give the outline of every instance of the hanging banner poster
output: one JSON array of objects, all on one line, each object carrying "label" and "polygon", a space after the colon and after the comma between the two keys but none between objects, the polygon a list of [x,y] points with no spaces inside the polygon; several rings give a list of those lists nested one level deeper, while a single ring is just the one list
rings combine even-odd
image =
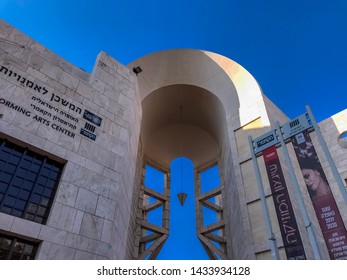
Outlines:
[{"label": "hanging banner poster", "polygon": [[275,146],[271,146],[262,152],[273,197],[274,203],[282,237],[286,254],[288,260],[305,260],[306,257],[300,234],[288,192],[283,173]]},{"label": "hanging banner poster", "polygon": [[330,187],[327,181],[323,170],[308,132],[305,131],[296,135],[292,138],[292,141],[294,148],[305,182],[307,188],[321,229],[329,252],[330,258],[334,260],[337,259],[347,259],[347,232],[335,200]]}]

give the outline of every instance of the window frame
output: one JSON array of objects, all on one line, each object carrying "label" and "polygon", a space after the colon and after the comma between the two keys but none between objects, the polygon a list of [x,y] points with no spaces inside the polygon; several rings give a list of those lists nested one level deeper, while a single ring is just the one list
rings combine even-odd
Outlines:
[{"label": "window frame", "polygon": [[30,149],[23,147],[0,137],[0,212],[42,224],[46,224],[60,180],[64,168],[64,164]]},{"label": "window frame", "polygon": [[[7,235],[0,232],[0,260],[35,260],[39,245],[39,242],[35,242],[14,236]],[[2,247],[1,242],[4,238],[10,241],[9,249],[7,251],[6,248]],[[23,245],[20,252],[16,251],[16,246],[20,244],[24,244]],[[31,246],[32,248],[29,254],[25,252],[25,248],[26,250],[27,246]],[[17,258],[13,258],[13,256],[17,256],[16,255],[21,257]]]}]

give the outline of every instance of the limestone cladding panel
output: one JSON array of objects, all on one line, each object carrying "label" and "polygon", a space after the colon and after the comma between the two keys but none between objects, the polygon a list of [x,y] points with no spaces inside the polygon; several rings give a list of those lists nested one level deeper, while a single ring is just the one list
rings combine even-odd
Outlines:
[{"label": "limestone cladding panel", "polygon": [[55,225],[55,227],[61,229],[65,230],[71,233],[74,227],[76,216],[78,212],[78,210],[69,206],[63,205],[62,205],[59,216],[58,221]]},{"label": "limestone cladding panel", "polygon": [[77,196],[75,207],[80,210],[84,211],[88,213],[95,214],[96,207],[98,199],[98,195],[94,193],[83,188],[79,188],[79,190]]},{"label": "limestone cladding panel", "polygon": [[67,182],[62,181],[60,185],[59,189],[56,195],[56,202],[59,202],[68,206],[74,207],[75,205],[78,192],[78,187],[74,185]]},{"label": "limestone cladding panel", "polygon": [[38,236],[38,239],[44,240],[52,243],[62,245],[64,244],[67,232],[63,230],[62,230],[47,226],[42,226],[40,232]]},{"label": "limestone cladding panel", "polygon": [[[109,98],[113,101],[117,101],[119,96],[119,92],[115,91],[112,87],[106,84],[104,92],[105,93],[103,94]],[[117,104],[119,103],[114,103]]]},{"label": "limestone cladding panel", "polygon": [[113,234],[114,230],[114,223],[105,219],[104,221],[103,228],[102,232],[101,241],[108,243],[112,242],[111,241],[111,238]]},{"label": "limestone cladding panel", "polygon": [[0,214],[0,228],[6,231],[10,231],[11,228],[14,221],[15,217],[7,214],[1,213]]},{"label": "limestone cladding panel", "polygon": [[101,108],[107,108],[109,106],[109,102],[110,102],[108,97],[98,93],[96,93],[93,98],[93,102],[97,104]]},{"label": "limestone cladding panel", "polygon": [[[25,73],[27,70],[29,66],[28,64],[22,61],[22,60],[15,57],[9,54],[5,54],[7,55],[3,58],[4,64],[5,65],[9,65],[13,66],[18,69],[19,69]],[[11,77],[10,74],[9,77]],[[23,76],[22,74],[21,76]]]},{"label": "limestone cladding panel", "polygon": [[96,173],[94,173],[92,177],[92,179],[90,183],[90,191],[91,191],[97,194],[107,197],[109,196],[110,188],[111,184],[111,180],[110,179]]},{"label": "limestone cladding panel", "polygon": [[49,252],[51,245],[51,243],[46,241],[45,241],[41,242],[41,243],[39,247],[39,252],[40,252],[38,256],[37,255],[36,259],[41,260],[48,260],[49,258],[48,259]]},{"label": "limestone cladding panel", "polygon": [[60,57],[58,55],[46,48],[45,49],[43,55],[43,57],[55,65],[57,65],[60,59]]},{"label": "limestone cladding panel", "polygon": [[77,234],[71,233],[67,233],[67,234],[64,245],[68,247],[86,251],[88,247],[89,238],[84,237]]},{"label": "limestone cladding panel", "polygon": [[95,89],[90,86],[89,84],[82,81],[80,81],[77,88],[77,93],[81,94],[81,95],[90,100],[92,100],[95,93]]},{"label": "limestone cladding panel", "polygon": [[245,196],[245,192],[239,164],[239,158],[235,133],[236,128],[238,128],[238,125],[230,122],[227,125],[228,130],[225,136],[225,140],[223,141],[222,164],[222,172],[221,176],[225,182],[226,202],[226,208],[227,226],[230,233],[228,241],[228,253],[230,258],[245,259],[254,259],[255,257],[253,247],[253,243]]},{"label": "limestone cladding panel", "polygon": [[[240,165],[241,167],[242,176],[244,187],[247,202],[250,202],[254,200],[259,199],[259,195],[258,186],[255,175],[254,170],[253,164],[251,160],[248,160]],[[257,158],[258,164],[261,174],[263,174],[266,176],[262,176],[262,182],[264,187],[264,191],[266,195],[270,195],[271,191],[269,186],[269,182],[266,175],[266,170],[264,162],[262,157]]]},{"label": "limestone cladding panel", "polygon": [[76,90],[79,83],[79,80],[73,76],[68,73],[64,71],[63,72],[60,78],[60,82],[68,88],[74,91]]},{"label": "limestone cladding panel", "polygon": [[24,50],[23,46],[22,45],[12,44],[5,41],[1,41],[0,44],[2,50],[6,53],[5,55],[2,55],[2,57],[3,59],[6,55],[7,54],[11,54],[13,56],[18,58],[19,57],[20,57]]},{"label": "limestone cladding panel", "polygon": [[120,189],[120,183],[118,182],[111,181],[109,196],[107,196],[111,199],[119,200],[118,197],[118,193]]},{"label": "limestone cladding panel", "polygon": [[100,79],[104,81],[107,84],[111,86],[115,85],[114,84],[115,79],[114,75],[109,74],[109,73],[102,69],[100,75]]},{"label": "limestone cladding panel", "polygon": [[82,222],[80,232],[81,235],[87,237],[97,240],[101,238],[102,229],[103,225],[103,219],[94,215],[88,213],[84,213]]},{"label": "limestone cladding panel", "polygon": [[40,70],[44,62],[44,58],[41,55],[29,50],[25,49],[22,54],[20,58],[21,58],[23,62],[24,62],[28,65],[37,70]]},{"label": "limestone cladding panel", "polygon": [[97,78],[93,76],[91,76],[90,83],[93,88],[97,91],[101,93],[103,92],[106,86],[106,83],[102,81],[103,80]]},{"label": "limestone cladding panel", "polygon": [[55,244],[51,244],[48,254],[47,259],[54,260],[70,260],[74,259],[74,255],[76,250],[62,245]]},{"label": "limestone cladding panel", "polygon": [[33,238],[39,238],[40,231],[42,230],[42,226],[39,224],[29,221],[18,218],[15,218],[12,224],[10,231],[15,232],[19,234]]},{"label": "limestone cladding panel", "polygon": [[111,221],[114,219],[116,210],[116,201],[113,200],[103,196],[99,195],[98,200],[97,207],[95,213],[98,216],[106,219]]},{"label": "limestone cladding panel", "polygon": [[62,208],[63,204],[59,203],[60,202],[57,202],[53,203],[50,213],[48,217],[46,225],[49,226],[54,226],[58,223],[59,219],[60,212]]},{"label": "limestone cladding panel", "polygon": [[60,68],[56,66],[52,63],[46,60],[45,60],[40,70],[43,73],[57,81],[59,81],[60,78],[63,72],[64,71]]},{"label": "limestone cladding panel", "polygon": [[89,189],[89,182],[91,182],[92,177],[92,173],[84,167],[78,165],[74,165],[74,172],[72,173],[70,183],[71,183],[77,186],[85,189]]},{"label": "limestone cladding panel", "polygon": [[76,250],[74,255],[74,259],[77,260],[97,260],[98,258],[99,257],[95,254],[90,253],[85,251],[77,250]]},{"label": "limestone cladding panel", "polygon": [[1,98],[10,99],[12,95],[16,88],[16,86],[10,82],[3,79],[1,79],[0,90],[0,94]]},{"label": "limestone cladding panel", "polygon": [[82,224],[84,212],[79,210],[78,210],[76,214],[74,223],[72,232],[78,234],[80,233],[81,226]]},{"label": "limestone cladding panel", "polygon": [[27,45],[36,53],[42,56],[43,58],[44,56],[44,52],[45,54],[46,49],[45,47],[34,40],[32,39],[30,39]]},{"label": "limestone cladding panel", "polygon": [[92,239],[90,241],[89,239],[87,251],[90,252],[97,252],[98,255],[103,256],[108,259],[122,259],[122,257],[115,258],[114,255],[113,246],[110,244],[96,240]]},{"label": "limestone cladding panel", "polygon": [[[55,90],[57,91],[55,92],[57,95],[61,93],[66,94],[67,88],[67,87],[60,82],[59,82],[54,79],[50,77],[47,77],[47,81],[45,83],[51,87]],[[81,102],[80,99],[79,101]]]},{"label": "limestone cladding panel", "polygon": [[61,158],[66,158],[67,149],[61,146],[55,145],[57,144],[50,141],[48,139],[45,143],[44,148],[43,146],[44,150],[50,151],[53,154]]},{"label": "limestone cladding panel", "polygon": [[[258,244],[261,244],[268,241],[269,237],[266,231],[264,219],[262,213],[261,205],[259,200],[248,205],[249,216],[250,218],[252,230],[253,238],[255,246]],[[267,203],[269,210],[270,218],[272,222],[273,232],[279,246],[283,243],[282,242],[280,231],[277,220],[276,214],[271,197],[267,198]]]},{"label": "limestone cladding panel", "polygon": [[29,77],[33,77],[35,81],[36,80],[37,80],[43,83],[47,83],[48,82],[50,78],[49,77],[38,70],[31,67],[29,67],[27,71],[27,75],[28,73]]}]

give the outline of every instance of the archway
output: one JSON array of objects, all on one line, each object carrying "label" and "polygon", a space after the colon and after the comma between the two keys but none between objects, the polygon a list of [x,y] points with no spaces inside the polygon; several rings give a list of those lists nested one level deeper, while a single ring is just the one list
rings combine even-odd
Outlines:
[{"label": "archway", "polygon": [[[169,168],[171,160],[181,155],[179,140],[184,138],[183,151],[183,156],[190,158],[196,167],[196,173],[201,172],[207,165],[218,163],[222,174],[220,189],[215,191],[212,195],[221,196],[220,200],[227,206],[223,211],[228,219],[212,230],[222,229],[225,233],[225,239],[227,251],[223,258],[241,258],[249,254],[252,242],[249,235],[244,234],[249,226],[249,221],[242,218],[247,206],[239,201],[239,192],[243,192],[242,185],[237,185],[242,180],[239,173],[237,158],[232,155],[237,152],[234,130],[259,117],[263,117],[263,124],[268,120],[264,103],[261,91],[256,81],[247,71],[235,62],[216,54],[194,50],[175,50],[160,52],[146,56],[132,63],[128,67],[142,66],[143,71],[138,76],[138,91],[140,95],[142,112],[139,154],[143,160],[142,167],[148,162],[153,162],[164,172],[165,176],[170,177]],[[141,251],[146,254],[154,253],[153,258],[158,254],[169,233],[169,222],[165,230],[155,229],[154,236],[143,238],[141,230],[137,231],[137,240],[147,240],[155,237],[156,248],[150,252]],[[201,229],[203,243],[209,243],[209,236],[214,233],[208,229]],[[162,205],[170,203],[170,197],[163,197],[159,197]],[[244,243],[242,250],[233,250],[233,244]],[[180,107],[183,107],[183,122],[179,120]],[[141,220],[138,224],[140,228],[145,229],[144,224]],[[140,195],[150,191],[140,188]],[[207,247],[212,253],[213,249],[210,243]],[[216,210],[220,208],[216,206],[209,205]],[[233,232],[233,226],[239,228]],[[212,236],[218,241],[218,236]]]},{"label": "archway", "polygon": [[[156,259],[163,260],[205,260],[209,258],[198,238],[196,234],[196,216],[194,194],[194,167],[192,162],[188,158],[180,157],[172,160],[170,167],[171,178],[170,187],[170,230],[168,238],[159,253]],[[164,177],[161,172],[152,167],[146,166],[146,179],[145,186],[154,188],[160,192],[164,182]],[[159,208],[150,213],[148,217],[148,221],[157,225],[161,225],[161,212]],[[181,206],[176,193],[183,191],[188,195],[185,203]],[[151,244],[146,245],[150,246]]]},{"label": "archway", "polygon": [[[191,189],[189,198],[191,207],[186,217],[194,217],[195,221],[189,224],[196,224],[197,229],[193,229],[196,241],[200,240],[209,257],[215,259],[221,255],[226,258],[225,250],[216,256],[213,252],[219,250],[208,237],[213,235],[213,231],[204,229],[208,226],[203,223],[203,208],[214,206],[221,214],[222,210],[221,202],[219,206],[209,201],[212,197],[208,197],[203,201],[199,201],[198,197],[203,195],[200,184],[200,178],[201,166],[217,161],[221,151],[218,141],[226,128],[224,110],[221,103],[213,94],[199,87],[188,85],[172,85],[158,90],[147,96],[142,103],[143,113],[141,137],[146,163],[146,175],[143,189],[144,197],[142,201],[143,219],[148,223],[143,225],[144,239],[140,246],[140,256],[146,256],[146,258],[156,258],[164,245],[171,233],[176,234],[177,230],[171,227],[185,226],[184,223],[175,222],[172,217],[176,218],[174,211],[179,212],[181,207],[177,204],[176,189],[174,194],[172,188],[172,179],[176,179],[171,175],[169,162],[173,160],[176,155],[184,156],[192,159],[192,163],[197,169],[191,171]],[[162,175],[163,186],[159,188],[145,183],[149,172],[148,166],[159,171]],[[219,240],[224,238],[224,225],[219,224],[215,236],[220,232]],[[160,221],[152,222],[153,213]],[[165,215],[170,215],[170,219],[163,219]],[[186,230],[186,237],[192,235]],[[215,196],[221,195],[220,190]],[[155,227],[162,227],[162,231]],[[179,248],[180,242],[175,248]]]}]

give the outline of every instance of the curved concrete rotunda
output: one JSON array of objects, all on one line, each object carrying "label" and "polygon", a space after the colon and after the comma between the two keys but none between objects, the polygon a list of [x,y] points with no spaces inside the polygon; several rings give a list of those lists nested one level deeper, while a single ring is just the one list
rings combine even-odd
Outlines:
[{"label": "curved concrete rotunda", "polygon": [[184,49],[164,51],[148,55],[131,63],[128,68],[139,66],[144,70],[138,76],[138,85],[142,106],[143,114],[141,132],[141,138],[145,154],[167,165],[176,157],[179,156],[180,128],[180,106],[182,106],[182,115],[184,146],[184,155],[191,159],[196,165],[205,163],[219,155],[225,133],[228,125],[241,126],[253,120],[257,117],[264,117],[264,124],[269,124],[267,118],[261,90],[255,79],[241,66],[232,60],[217,54],[204,51]]}]

